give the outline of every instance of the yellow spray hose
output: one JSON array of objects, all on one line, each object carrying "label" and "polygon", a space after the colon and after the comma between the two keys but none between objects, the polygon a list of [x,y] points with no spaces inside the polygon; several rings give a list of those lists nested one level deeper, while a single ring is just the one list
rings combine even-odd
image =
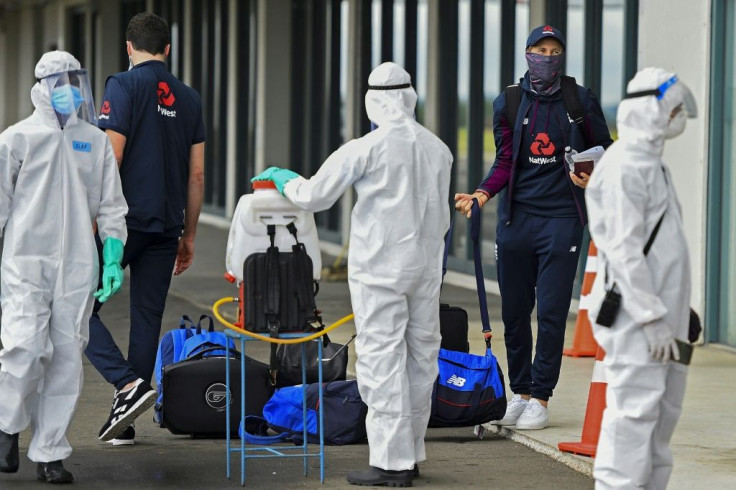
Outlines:
[{"label": "yellow spray hose", "polygon": [[222,324],[231,329],[248,336],[268,342],[279,344],[296,344],[316,339],[332,330],[353,319],[355,315],[351,313],[336,322],[320,331],[308,336],[291,339],[282,339],[269,337],[245,330],[229,322],[220,315],[219,308],[222,304],[236,302],[238,298],[228,297],[224,297],[215,302],[213,306],[213,312],[215,316]]}]

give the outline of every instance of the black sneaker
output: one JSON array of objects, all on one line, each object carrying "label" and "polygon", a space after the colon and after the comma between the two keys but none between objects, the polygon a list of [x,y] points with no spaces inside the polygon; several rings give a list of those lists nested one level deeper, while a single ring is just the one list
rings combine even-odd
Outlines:
[{"label": "black sneaker", "polygon": [[100,430],[99,439],[106,442],[118,437],[128,428],[137,417],[151,407],[155,402],[157,394],[148,383],[144,382],[142,379],[138,379],[134,387],[126,391],[116,391],[110,415],[107,421]]},{"label": "black sneaker", "polygon": [[121,434],[115,438],[114,438],[109,441],[113,446],[130,445],[134,445],[135,433],[135,427],[133,423]]}]

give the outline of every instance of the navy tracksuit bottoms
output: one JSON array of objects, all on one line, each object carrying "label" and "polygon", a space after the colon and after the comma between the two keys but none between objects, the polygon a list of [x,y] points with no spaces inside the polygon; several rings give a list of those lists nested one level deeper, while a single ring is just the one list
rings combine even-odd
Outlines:
[{"label": "navy tracksuit bottoms", "polygon": [[[502,303],[502,318],[504,323],[510,388],[515,394],[527,394],[542,400],[548,400],[556,386],[559,376],[566,324],[580,252],[583,228],[578,217],[561,218],[537,216],[515,209],[509,224],[500,221],[497,228],[496,248],[497,270]],[[532,360],[533,342],[531,324],[531,315],[536,299],[538,326],[535,355]]]},{"label": "navy tracksuit bottoms", "polygon": [[[128,230],[128,236],[124,249],[122,267],[130,266],[130,334],[127,360],[122,354],[110,332],[100,318],[99,314],[102,304],[96,301],[89,324],[89,341],[85,353],[90,361],[105,379],[119,390],[129,382],[140,378],[149,383],[153,373],[164,310],[178,249],[179,237],[163,234],[139,232],[134,230]],[[98,238],[98,247],[101,251],[102,245]]]}]

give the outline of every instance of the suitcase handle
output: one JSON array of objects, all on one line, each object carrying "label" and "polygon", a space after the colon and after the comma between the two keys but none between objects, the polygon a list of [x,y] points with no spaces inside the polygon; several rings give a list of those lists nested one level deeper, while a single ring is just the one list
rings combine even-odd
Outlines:
[{"label": "suitcase handle", "polygon": [[229,357],[236,359],[241,359],[241,353],[234,348],[222,345],[209,342],[205,342],[199,346],[202,347],[206,346],[207,347],[201,350],[200,350],[186,358],[186,360],[194,360],[201,359],[208,353],[216,351],[228,351]]}]

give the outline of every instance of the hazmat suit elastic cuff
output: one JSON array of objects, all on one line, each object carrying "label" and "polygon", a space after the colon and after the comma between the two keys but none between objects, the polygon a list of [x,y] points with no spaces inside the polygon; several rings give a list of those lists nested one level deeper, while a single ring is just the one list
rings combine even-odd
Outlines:
[{"label": "hazmat suit elastic cuff", "polygon": [[298,176],[284,184],[283,189],[283,195],[288,198],[292,197],[296,194],[296,189],[303,183],[307,181],[304,177]]}]

